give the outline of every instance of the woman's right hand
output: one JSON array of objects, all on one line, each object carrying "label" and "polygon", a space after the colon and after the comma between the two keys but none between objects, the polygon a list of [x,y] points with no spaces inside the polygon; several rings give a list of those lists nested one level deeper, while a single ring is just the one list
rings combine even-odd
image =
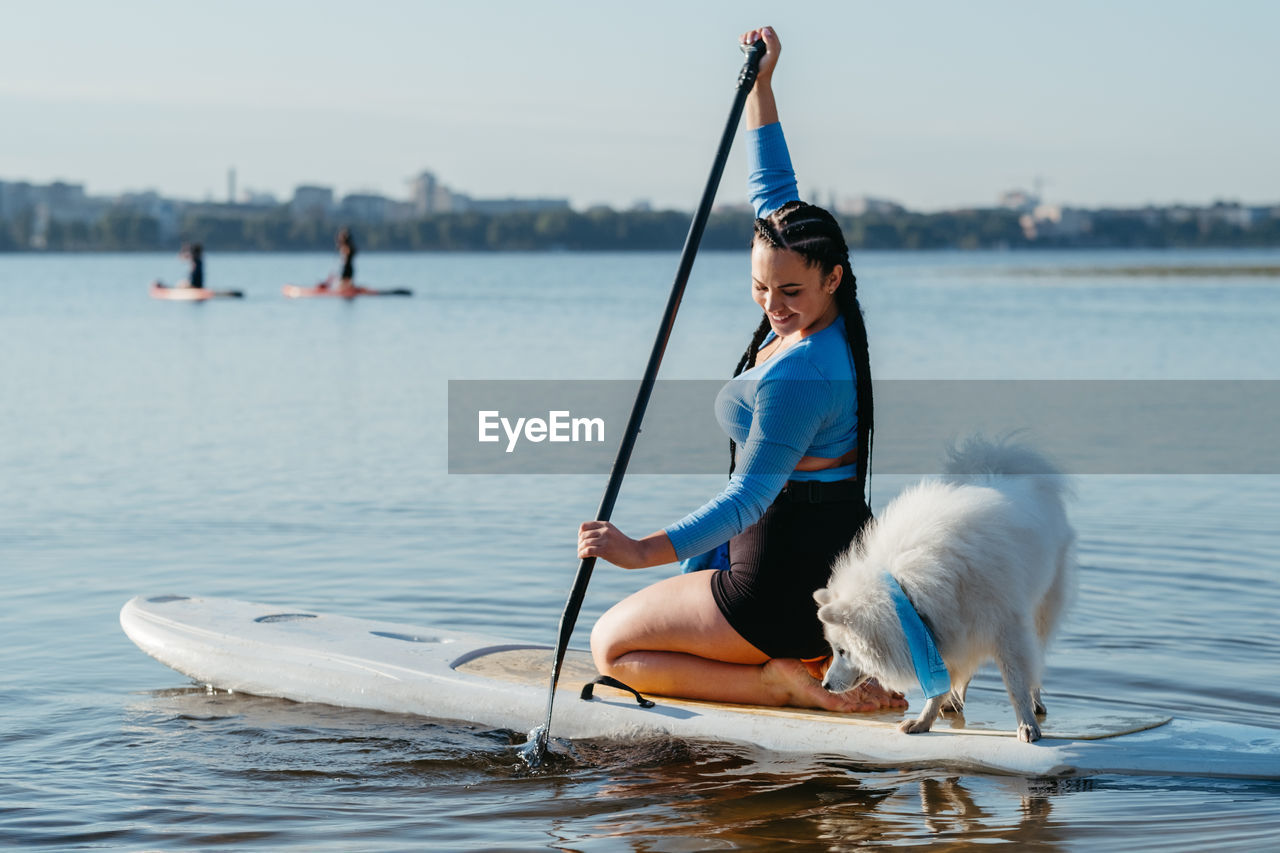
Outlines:
[{"label": "woman's right hand", "polygon": [[756,85],[768,85],[780,55],[781,49],[780,40],[772,27],[765,26],[761,28],[749,30],[741,35],[740,44],[749,45],[759,40],[764,40],[766,47],[766,53],[761,59],[758,70]]},{"label": "woman's right hand", "polygon": [[598,557],[622,568],[640,568],[646,566],[641,543],[623,534],[616,526],[609,522],[596,520],[582,523],[579,530],[578,545],[578,558]]},{"label": "woman's right hand", "polygon": [[594,557],[602,559],[626,569],[635,569],[675,562],[676,556],[674,549],[665,532],[658,531],[639,540],[631,539],[610,522],[595,520],[580,524],[578,543],[578,558]]}]

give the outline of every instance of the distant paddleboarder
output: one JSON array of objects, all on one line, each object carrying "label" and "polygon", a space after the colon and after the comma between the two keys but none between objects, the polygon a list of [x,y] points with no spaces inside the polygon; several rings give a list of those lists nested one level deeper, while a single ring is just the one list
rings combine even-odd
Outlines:
[{"label": "distant paddleboarder", "polygon": [[186,279],[171,287],[158,280],[151,283],[150,294],[152,298],[189,302],[201,302],[216,298],[243,298],[244,292],[237,290],[210,290],[205,287],[203,264],[203,246],[199,243],[190,243],[183,246],[180,256],[189,262],[190,266]]},{"label": "distant paddleboarder", "polygon": [[180,255],[190,263],[187,280],[179,282],[178,287],[204,288],[203,251],[202,244],[197,242],[185,245]]},{"label": "distant paddleboarder", "polygon": [[[354,295],[355,289],[354,258],[358,252],[350,228],[342,227],[335,236],[335,243],[342,261],[341,271],[338,275],[338,292],[343,295]],[[329,288],[333,280],[332,275],[316,287],[320,290],[325,290]]]},{"label": "distant paddleboarder", "polygon": [[[350,229],[343,226],[336,234],[335,241],[342,263],[340,272],[330,276],[313,287],[302,287],[290,284],[284,285],[283,292],[286,297],[293,298],[326,297],[339,297],[350,299],[359,296],[412,296],[412,290],[405,288],[379,289],[355,285],[354,259],[357,253],[357,248]],[[332,286],[336,276],[338,284],[336,288]]]},{"label": "distant paddleboarder", "polygon": [[339,276],[339,289],[344,292],[350,292],[354,290],[354,258],[357,252],[356,246],[350,230],[344,227],[337,233],[335,241],[343,263],[342,269]]},{"label": "distant paddleboarder", "polygon": [[180,281],[172,287],[166,285],[160,280],[153,281],[152,286],[153,290],[158,288],[164,290],[187,289],[204,289],[203,253],[202,244],[198,243],[184,244],[178,256],[191,264],[186,279]]}]

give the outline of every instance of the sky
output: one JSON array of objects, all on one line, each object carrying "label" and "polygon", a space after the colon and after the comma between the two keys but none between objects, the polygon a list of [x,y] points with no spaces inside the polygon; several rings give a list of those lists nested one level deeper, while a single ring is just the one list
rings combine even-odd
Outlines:
[{"label": "sky", "polygon": [[[451,189],[477,197],[567,197],[579,209],[595,204],[693,209],[702,190],[742,64],[737,35],[749,28],[771,23],[784,41],[775,89],[803,195],[814,201],[871,194],[921,211],[992,205],[1001,191],[1040,185],[1046,201],[1088,207],[1238,201],[1280,203],[1278,2],[1252,0],[1215,3],[1177,0],[901,2],[708,0],[490,2],[270,0],[72,2],[0,0],[0,180],[79,181],[95,196],[150,188],[180,198],[226,198],[228,169],[237,171],[237,186],[288,198],[299,183],[407,197],[407,179],[426,169]],[[718,198],[723,203],[743,201],[745,161],[737,144]]]}]

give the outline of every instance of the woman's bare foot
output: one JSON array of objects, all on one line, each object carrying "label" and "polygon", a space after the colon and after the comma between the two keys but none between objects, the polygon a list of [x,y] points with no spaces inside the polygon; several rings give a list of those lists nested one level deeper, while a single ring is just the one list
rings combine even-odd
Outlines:
[{"label": "woman's bare foot", "polygon": [[907,704],[902,694],[888,691],[873,681],[843,694],[835,694],[828,691],[809,672],[801,660],[776,658],[768,661],[762,667],[762,678],[778,700],[778,705],[845,712],[866,712],[896,708],[905,708]]}]

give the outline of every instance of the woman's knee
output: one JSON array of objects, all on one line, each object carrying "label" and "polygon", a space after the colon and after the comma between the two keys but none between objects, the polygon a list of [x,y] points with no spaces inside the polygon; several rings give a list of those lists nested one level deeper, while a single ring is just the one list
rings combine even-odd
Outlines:
[{"label": "woman's knee", "polygon": [[607,670],[626,650],[622,642],[626,625],[624,620],[618,612],[619,608],[617,604],[598,619],[592,629],[590,637],[590,646],[595,667],[603,674],[608,674]]},{"label": "woman's knee", "polygon": [[638,651],[668,650],[670,643],[669,634],[684,621],[681,611],[686,596],[667,582],[659,582],[642,589],[616,603],[599,618],[593,627],[590,642],[594,662],[601,674],[609,674],[607,669],[629,652]]}]

